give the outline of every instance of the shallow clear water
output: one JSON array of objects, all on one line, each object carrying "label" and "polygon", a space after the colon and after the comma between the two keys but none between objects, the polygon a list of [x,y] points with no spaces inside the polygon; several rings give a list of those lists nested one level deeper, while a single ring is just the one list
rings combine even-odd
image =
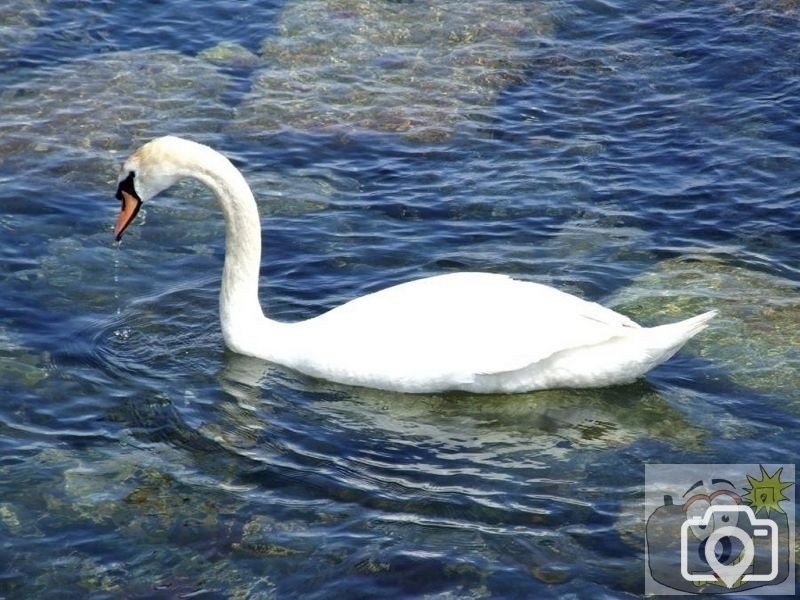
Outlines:
[{"label": "shallow clear water", "polygon": [[[800,452],[800,45],[800,5],[793,1],[727,0],[708,2],[362,2],[354,0],[207,2],[201,11],[185,2],[81,3],[33,0],[0,4],[0,149],[0,598],[104,597],[376,597],[621,598],[643,593],[643,501],[644,463],[791,462]],[[262,303],[276,319],[306,319],[349,298],[418,276],[457,270],[489,270],[541,281],[614,306],[650,325],[716,305],[723,312],[713,327],[638,384],[609,389],[488,397],[461,395],[410,396],[334,386],[224,351],[216,319],[223,228],[214,200],[198,186],[182,185],[146,207],[120,247],[111,243],[116,169],[128,152],[150,137],[169,131],[210,143],[233,158],[256,190],[263,219]]]}]

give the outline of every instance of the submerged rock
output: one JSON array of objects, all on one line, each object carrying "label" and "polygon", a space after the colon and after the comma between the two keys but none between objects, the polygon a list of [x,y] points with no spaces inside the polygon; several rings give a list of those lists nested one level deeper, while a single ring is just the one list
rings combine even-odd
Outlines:
[{"label": "submerged rock", "polygon": [[797,408],[796,392],[800,385],[800,290],[797,284],[773,275],[737,266],[710,257],[682,257],[663,261],[635,279],[608,302],[614,308],[646,324],[676,320],[714,308],[721,312],[702,337],[688,343],[691,349],[724,369],[735,383],[766,393],[778,394],[788,399],[794,398]]},{"label": "submerged rock", "polygon": [[36,28],[44,16],[49,4],[49,0],[14,0],[12,1],[0,1],[0,60],[6,59],[17,54],[19,48],[26,43],[30,42],[36,35]]},{"label": "submerged rock", "polygon": [[[21,551],[13,553],[24,581],[24,597],[40,597],[57,588],[66,598],[90,595],[121,597],[187,597],[198,594],[230,598],[274,598],[275,587],[262,566],[256,574],[231,553],[232,546],[250,541],[254,531],[244,526],[250,512],[240,515],[245,500],[220,487],[200,483],[190,472],[166,473],[161,467],[192,461],[180,450],[172,451],[165,445],[159,452],[159,460],[152,460],[151,449],[140,450],[124,444],[103,450],[95,448],[70,449],[65,446],[44,449],[26,461],[13,465],[13,476],[29,483],[21,490],[12,488],[0,504],[0,532],[22,548],[32,538],[75,539],[93,535],[110,535],[107,545],[80,547],[48,565],[34,564]],[[0,466],[0,476],[10,477],[9,466]],[[108,549],[112,547],[114,556],[109,560]]]},{"label": "submerged rock", "polygon": [[46,364],[42,356],[24,347],[15,340],[14,336],[5,329],[0,326],[0,379],[7,385],[13,384],[26,388],[33,387],[48,376]]},{"label": "submerged rock", "polygon": [[119,162],[133,148],[155,136],[169,133],[189,136],[202,142],[218,131],[231,112],[221,101],[230,80],[208,62],[171,51],[131,51],[91,55],[63,65],[18,75],[17,82],[0,92],[0,169],[9,168],[17,175],[29,169],[38,178],[44,172],[62,182],[80,181],[81,187],[92,186],[105,187],[115,176]]},{"label": "submerged rock", "polygon": [[315,130],[369,130],[401,133],[408,137],[425,141],[447,138],[460,126],[474,119],[486,118],[499,91],[522,79],[528,56],[525,50],[552,27],[547,11],[539,3],[479,0],[471,2],[448,0],[441,2],[390,2],[370,0],[293,0],[286,4],[278,20],[279,36],[265,40],[261,53],[270,66],[257,74],[250,94],[237,111],[236,128],[253,137],[285,127]]},{"label": "submerged rock", "polygon": [[241,45],[233,42],[220,42],[220,43],[199,53],[198,58],[205,60],[221,66],[244,68],[255,67],[262,61],[257,55]]},{"label": "submerged rock", "polygon": [[17,535],[20,531],[20,520],[16,508],[10,503],[5,502],[0,504],[0,523],[12,532]]},{"label": "submerged rock", "polygon": [[763,21],[768,22],[780,15],[791,17],[800,16],[800,0],[725,0],[724,5],[729,11],[735,14],[743,13],[749,17]]}]

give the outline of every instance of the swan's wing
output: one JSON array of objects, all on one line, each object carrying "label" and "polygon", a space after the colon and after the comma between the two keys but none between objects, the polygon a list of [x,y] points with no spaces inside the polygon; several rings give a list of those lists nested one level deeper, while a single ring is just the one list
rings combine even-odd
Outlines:
[{"label": "swan's wing", "polygon": [[477,375],[517,370],[563,350],[599,343],[619,334],[621,328],[639,327],[629,319],[609,309],[543,285],[515,280],[505,276],[479,273],[458,273],[416,280],[358,298],[301,324],[307,361],[327,361],[326,369],[356,369],[365,373],[396,373],[398,377],[419,377],[448,374],[466,381]]}]

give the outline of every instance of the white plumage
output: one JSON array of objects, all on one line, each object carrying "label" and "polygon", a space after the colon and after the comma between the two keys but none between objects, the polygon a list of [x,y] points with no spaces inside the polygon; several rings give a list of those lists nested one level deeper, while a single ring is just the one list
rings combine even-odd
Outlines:
[{"label": "white plumage", "polygon": [[138,210],[139,205],[183,177],[194,177],[206,183],[216,193],[226,219],[226,254],[220,300],[220,318],[226,344],[235,351],[281,364],[306,374],[342,383],[405,392],[429,392],[459,390],[488,393],[517,392],[560,387],[594,387],[630,382],[672,356],[716,314],[712,311],[680,322],[646,329],[614,311],[547,286],[493,274],[464,272],[430,277],[401,284],[353,300],[312,319],[295,323],[283,323],[264,317],[257,297],[261,245],[259,217],[252,193],[238,170],[224,156],[205,146],[175,137],[164,137],[144,145],[127,160],[120,174],[118,194],[124,205],[114,234],[119,238]]}]

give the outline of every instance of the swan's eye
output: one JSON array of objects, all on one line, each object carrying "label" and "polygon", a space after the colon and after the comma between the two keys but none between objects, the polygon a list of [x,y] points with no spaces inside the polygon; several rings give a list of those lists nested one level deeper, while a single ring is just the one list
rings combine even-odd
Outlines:
[{"label": "swan's eye", "polygon": [[130,171],[125,179],[120,182],[115,196],[118,200],[122,201],[123,199],[122,192],[126,192],[138,200],[140,199],[135,189],[134,183],[135,175],[135,171]]}]

